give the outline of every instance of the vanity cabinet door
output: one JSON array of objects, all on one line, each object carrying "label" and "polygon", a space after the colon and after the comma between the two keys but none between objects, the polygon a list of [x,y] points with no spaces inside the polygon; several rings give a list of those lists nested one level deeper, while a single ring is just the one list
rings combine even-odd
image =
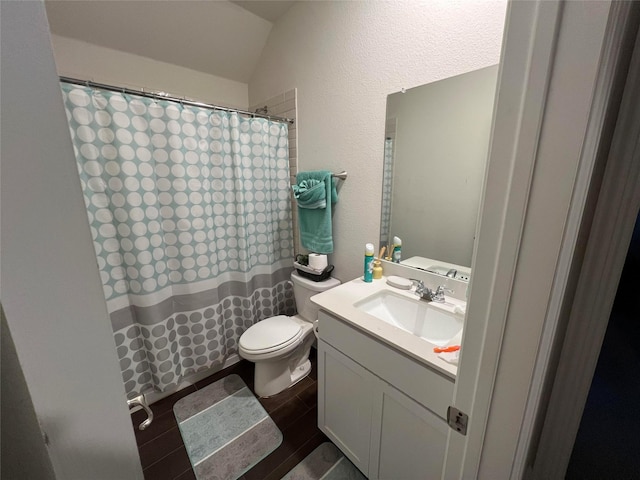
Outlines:
[{"label": "vanity cabinet door", "polygon": [[373,415],[376,420],[372,427],[371,456],[369,475],[370,479],[390,480],[394,479],[413,480],[437,479],[441,477],[446,446],[448,426],[444,421],[429,410],[402,393],[382,380],[378,380],[377,391],[383,394],[378,395]]},{"label": "vanity cabinet door", "polygon": [[373,402],[375,377],[364,368],[323,341],[318,340],[318,417],[319,427],[365,475],[368,475]]}]

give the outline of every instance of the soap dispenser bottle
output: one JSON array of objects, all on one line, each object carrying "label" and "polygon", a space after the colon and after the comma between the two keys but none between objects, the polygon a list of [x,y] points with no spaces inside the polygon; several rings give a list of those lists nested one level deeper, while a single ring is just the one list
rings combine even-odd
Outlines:
[{"label": "soap dispenser bottle", "polygon": [[393,249],[392,258],[394,263],[400,263],[401,259],[401,251],[402,241],[399,237],[395,236],[394,235],[393,244]]}]

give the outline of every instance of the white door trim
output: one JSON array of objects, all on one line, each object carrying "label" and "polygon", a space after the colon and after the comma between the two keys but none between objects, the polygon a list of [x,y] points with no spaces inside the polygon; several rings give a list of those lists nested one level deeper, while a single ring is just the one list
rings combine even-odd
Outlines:
[{"label": "white door trim", "polygon": [[636,101],[640,96],[640,34],[638,34],[625,89],[587,246],[557,371],[533,469],[533,478],[547,479],[564,478],[588,394],[613,303],[635,221],[640,207],[640,109]]},{"label": "white door trim", "polygon": [[450,430],[442,479],[476,478],[478,471],[502,340],[507,315],[527,206],[551,72],[561,11],[561,2],[555,1],[513,2],[508,7],[494,114],[491,147],[486,173],[477,241],[474,250],[472,269],[474,273],[470,287],[469,305],[463,339],[463,349],[457,378],[453,405],[469,415],[470,421],[466,438]]},{"label": "white door trim", "polygon": [[613,119],[608,118],[609,103],[617,86],[616,81],[626,34],[628,30],[628,19],[632,4],[626,2],[613,2],[601,58],[601,64],[587,130],[565,232],[565,237],[560,254],[545,324],[522,428],[518,441],[515,460],[511,478],[516,479],[523,478],[526,468],[538,413],[544,391],[545,379],[548,375],[560,319],[566,296],[573,292],[570,286],[572,267],[589,192],[592,187],[592,179],[597,160],[604,154],[599,152],[603,133]]},{"label": "white door trim", "polygon": [[608,37],[616,13],[616,2],[512,2],[509,6],[491,144],[477,245],[474,254],[473,275],[462,355],[454,396],[454,405],[470,416],[467,438],[450,431],[443,478],[519,478],[525,455],[519,449],[528,447],[532,420],[528,416],[532,398],[540,395],[539,349],[552,339],[544,327],[556,322],[567,281],[565,269],[570,265],[579,231],[576,213],[584,210],[585,190],[593,170],[593,158],[597,153],[609,87],[602,70],[615,69],[609,56],[614,49]]}]

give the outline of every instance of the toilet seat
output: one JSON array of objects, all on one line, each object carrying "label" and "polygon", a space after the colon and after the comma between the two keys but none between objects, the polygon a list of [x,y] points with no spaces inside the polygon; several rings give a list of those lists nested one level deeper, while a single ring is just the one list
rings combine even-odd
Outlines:
[{"label": "toilet seat", "polygon": [[291,345],[296,343],[303,335],[303,331],[302,326],[290,317],[282,315],[278,315],[261,321],[247,329],[241,337],[239,344],[240,348],[247,353],[254,355],[265,354],[284,349]]}]

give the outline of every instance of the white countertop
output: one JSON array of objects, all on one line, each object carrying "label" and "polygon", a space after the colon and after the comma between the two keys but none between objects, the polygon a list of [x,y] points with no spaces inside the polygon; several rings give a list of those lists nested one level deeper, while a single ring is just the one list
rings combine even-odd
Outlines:
[{"label": "white countertop", "polygon": [[[361,277],[311,297],[311,301],[318,305],[321,309],[340,318],[348,324],[364,332],[389,345],[399,351],[455,380],[457,373],[457,366],[444,361],[433,352],[434,344],[390,324],[353,306],[357,302],[383,290],[389,290],[400,295],[405,295],[409,298],[417,299],[414,290],[402,290],[389,286],[386,281],[386,277],[368,283],[364,282]],[[446,303],[442,304],[432,302],[430,305],[453,314],[453,310],[456,305],[465,308],[465,302],[446,296]],[[454,338],[451,344],[460,344],[460,334]]]}]

